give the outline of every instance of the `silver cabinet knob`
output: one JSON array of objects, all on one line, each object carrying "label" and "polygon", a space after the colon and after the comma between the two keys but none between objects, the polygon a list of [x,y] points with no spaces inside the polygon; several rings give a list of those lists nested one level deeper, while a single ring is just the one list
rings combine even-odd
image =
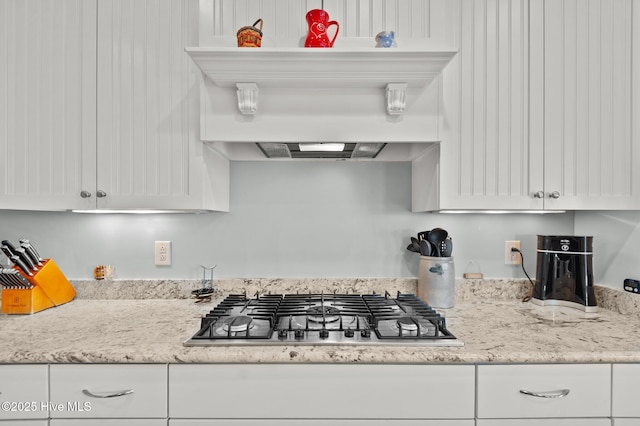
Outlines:
[{"label": "silver cabinet knob", "polygon": [[90,198],[92,196],[91,192],[84,190],[82,190],[80,194],[81,198]]},{"label": "silver cabinet knob", "polygon": [[534,197],[537,198],[544,198],[544,192],[542,191],[538,191],[534,193]]},{"label": "silver cabinet knob", "polygon": [[555,191],[549,194],[550,199],[551,198],[556,199],[560,198],[560,193],[557,191]]},{"label": "silver cabinet knob", "polygon": [[102,190],[98,190],[96,194],[97,197],[99,198],[103,198],[107,196],[106,192],[105,192]]}]

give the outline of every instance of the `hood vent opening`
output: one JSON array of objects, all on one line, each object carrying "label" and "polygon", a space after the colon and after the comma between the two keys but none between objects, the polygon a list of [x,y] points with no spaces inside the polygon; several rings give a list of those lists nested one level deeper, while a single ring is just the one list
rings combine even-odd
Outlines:
[{"label": "hood vent opening", "polygon": [[[259,148],[267,158],[282,158],[305,159],[375,159],[386,145],[386,143],[343,143],[344,147],[341,151],[331,150],[323,150],[322,143],[266,143],[256,143]],[[319,147],[315,151],[312,145]],[[335,145],[327,143],[326,145]]]}]

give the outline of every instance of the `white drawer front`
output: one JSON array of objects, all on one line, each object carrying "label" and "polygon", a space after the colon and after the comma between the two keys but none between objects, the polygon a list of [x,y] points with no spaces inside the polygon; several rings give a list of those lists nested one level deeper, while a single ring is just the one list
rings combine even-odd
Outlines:
[{"label": "white drawer front", "polygon": [[614,418],[613,421],[613,426],[640,426],[640,418],[628,418],[622,419]]},{"label": "white drawer front", "polygon": [[[54,419],[50,421],[49,426],[167,426],[167,419]],[[1,423],[0,426],[4,426]]]},{"label": "white drawer front", "polygon": [[46,419],[48,416],[48,365],[2,365],[0,368],[0,400],[3,404],[0,414],[0,420],[9,419]]},{"label": "white drawer front", "polygon": [[[51,418],[74,418],[78,417],[113,418],[167,418],[167,365],[141,365],[137,364],[115,365],[91,365],[50,365],[51,397],[52,404],[62,404],[62,409],[58,411],[51,410]],[[117,397],[99,398],[86,395],[82,390],[87,390],[95,395],[106,396],[119,392],[132,390],[132,393]]]},{"label": "white drawer front", "polygon": [[[475,426],[474,420],[280,420],[227,420],[169,420],[169,426]],[[593,426],[589,424],[586,426]]]},{"label": "white drawer front", "polygon": [[611,419],[507,419],[509,420],[501,419],[486,419],[484,420],[477,420],[476,426],[611,426]]},{"label": "white drawer front", "polygon": [[612,372],[613,376],[612,403],[612,413],[613,417],[640,417],[640,404],[638,404],[638,396],[640,393],[640,364],[614,364]]},{"label": "white drawer front", "polygon": [[[607,364],[598,365],[554,364],[552,365],[478,365],[478,403],[477,412],[479,418],[530,418],[545,417],[549,418],[582,417],[611,417],[610,397],[611,393],[611,366]],[[539,393],[559,391],[567,388],[570,394],[559,398],[545,398],[526,395],[519,391],[523,390]]]},{"label": "white drawer front", "polygon": [[418,419],[472,419],[474,415],[474,366],[395,365],[293,365],[217,364],[213,365],[169,365],[169,414],[171,418],[232,419],[244,418],[281,419],[285,418],[308,419],[385,419],[389,418]]}]

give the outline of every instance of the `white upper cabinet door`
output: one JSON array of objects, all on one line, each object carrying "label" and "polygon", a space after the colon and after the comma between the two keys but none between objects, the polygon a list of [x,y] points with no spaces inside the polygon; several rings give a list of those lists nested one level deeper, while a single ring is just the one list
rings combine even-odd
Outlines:
[{"label": "white upper cabinet door", "polygon": [[198,132],[199,102],[199,72],[184,50],[185,46],[197,45],[198,29],[198,0],[181,1],[161,0],[156,1],[100,0],[98,4],[97,137],[97,207],[109,209],[147,208],[154,209],[195,209],[228,210],[228,162],[207,148],[200,142]]},{"label": "white upper cabinet door", "polygon": [[637,86],[640,82],[637,59],[640,48],[633,38],[635,26],[636,35],[640,25],[637,8],[632,6],[633,0],[532,0],[532,21],[532,56],[542,57],[543,61],[532,62],[532,144],[544,144],[544,185],[538,189],[544,191],[546,209],[576,210],[583,209],[640,209],[640,188],[637,183],[640,176],[636,165],[640,159],[638,121],[632,118],[632,113],[640,105]]},{"label": "white upper cabinet door", "polygon": [[[451,24],[455,29],[457,54],[443,71],[442,130],[443,137],[439,147],[413,163],[413,211],[453,209],[539,209],[543,207],[542,200],[533,198],[531,178],[542,180],[542,166],[533,164],[529,136],[529,0],[502,1],[494,0],[461,0]],[[433,184],[428,195],[427,175],[436,180],[435,194]],[[539,176],[531,176],[533,167],[537,167]]]},{"label": "white upper cabinet door", "polygon": [[0,209],[51,210],[62,210],[82,207],[83,203],[80,194],[84,185],[95,185],[96,95],[95,79],[96,69],[96,0],[67,0],[43,1],[1,0],[0,5]]}]

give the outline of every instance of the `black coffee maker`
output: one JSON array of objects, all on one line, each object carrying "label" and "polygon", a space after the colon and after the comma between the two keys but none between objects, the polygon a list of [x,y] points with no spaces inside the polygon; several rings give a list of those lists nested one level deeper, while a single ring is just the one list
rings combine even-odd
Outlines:
[{"label": "black coffee maker", "polygon": [[537,235],[537,257],[536,282],[531,302],[538,305],[557,305],[573,307],[589,312],[597,312],[597,305],[593,287],[592,246],[593,236],[547,236]]}]

